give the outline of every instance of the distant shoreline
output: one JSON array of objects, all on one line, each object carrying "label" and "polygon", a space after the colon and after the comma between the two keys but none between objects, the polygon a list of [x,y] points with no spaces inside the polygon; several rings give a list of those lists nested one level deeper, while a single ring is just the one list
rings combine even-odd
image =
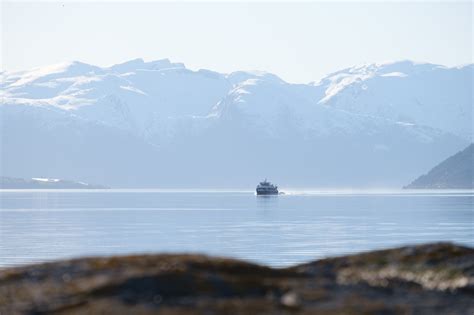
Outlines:
[{"label": "distant shoreline", "polygon": [[395,189],[356,189],[352,190],[346,189],[321,189],[317,190],[313,189],[292,189],[284,190],[284,194],[269,196],[258,196],[253,189],[248,189],[228,188],[224,189],[202,188],[119,188],[115,187],[97,188],[86,187],[76,188],[43,187],[39,188],[10,188],[0,187],[0,191],[11,192],[26,192],[30,191],[43,192],[53,191],[62,192],[88,192],[121,193],[169,193],[184,194],[188,193],[203,194],[226,194],[224,193],[248,194],[258,198],[264,199],[265,197],[282,198],[297,196],[363,196],[406,195],[442,195],[451,194],[455,195],[460,194],[474,194],[474,189],[407,189],[403,188]]},{"label": "distant shoreline", "polygon": [[109,187],[81,182],[68,180],[45,178],[33,178],[29,179],[10,177],[0,177],[0,189],[109,189]]}]

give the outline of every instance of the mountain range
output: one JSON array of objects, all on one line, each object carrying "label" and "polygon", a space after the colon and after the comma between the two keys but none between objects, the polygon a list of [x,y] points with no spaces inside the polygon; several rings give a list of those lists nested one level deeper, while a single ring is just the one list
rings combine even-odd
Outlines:
[{"label": "mountain range", "polygon": [[79,62],[70,62],[17,72],[0,73],[1,176],[22,177],[73,178],[79,181],[101,183],[114,187],[251,187],[264,177],[287,187],[399,187],[471,143],[473,136],[473,81],[474,65],[452,67],[407,61],[357,66],[330,74],[319,81],[306,84],[291,84],[271,73],[242,71],[225,73],[203,70],[194,71],[166,59],[148,62],[137,59],[109,67],[100,67]]}]

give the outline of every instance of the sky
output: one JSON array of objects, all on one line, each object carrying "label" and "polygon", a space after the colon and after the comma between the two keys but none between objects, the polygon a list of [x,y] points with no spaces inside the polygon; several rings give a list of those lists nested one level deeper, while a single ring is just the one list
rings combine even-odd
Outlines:
[{"label": "sky", "polygon": [[416,2],[370,1],[328,2],[320,1],[284,2],[261,1],[255,2],[215,1],[209,2],[187,1],[164,2],[160,1],[132,2],[93,1],[79,2],[66,1],[30,2],[1,0],[1,71],[14,71],[67,61],[76,60],[100,66],[106,66],[141,57],[147,61],[167,58],[175,62],[182,62],[193,71],[203,68],[226,73],[239,70],[260,70],[275,73],[288,82],[301,83],[317,81],[325,75],[338,70],[356,65],[408,59],[416,61],[455,66],[473,62],[473,2]]}]

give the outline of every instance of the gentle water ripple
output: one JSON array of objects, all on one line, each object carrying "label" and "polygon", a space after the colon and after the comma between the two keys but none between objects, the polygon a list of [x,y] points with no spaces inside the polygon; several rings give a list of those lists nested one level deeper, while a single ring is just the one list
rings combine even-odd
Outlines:
[{"label": "gentle water ripple", "polygon": [[413,192],[293,192],[287,195],[267,198],[256,197],[252,192],[169,191],[157,190],[60,191],[5,191],[0,191],[0,267],[12,266],[56,259],[84,256],[160,252],[195,252],[246,259],[274,266],[285,266],[330,256],[402,245],[438,241],[452,241],[474,247],[473,209],[474,195],[473,191]]}]

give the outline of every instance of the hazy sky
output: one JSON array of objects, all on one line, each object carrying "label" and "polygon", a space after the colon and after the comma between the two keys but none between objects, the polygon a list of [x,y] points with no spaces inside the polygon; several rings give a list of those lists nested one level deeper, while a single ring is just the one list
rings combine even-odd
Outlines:
[{"label": "hazy sky", "polygon": [[262,1],[258,3],[230,2],[142,2],[49,2],[2,2],[1,16],[2,38],[1,70],[21,70],[62,61],[77,60],[101,66],[106,66],[140,57],[147,61],[165,58],[184,63],[191,69],[205,68],[223,72],[258,69],[272,72],[291,82],[303,82],[316,81],[326,74],[352,65],[403,59],[432,62],[452,66],[473,62],[473,6],[471,2],[370,2],[280,2]]}]

